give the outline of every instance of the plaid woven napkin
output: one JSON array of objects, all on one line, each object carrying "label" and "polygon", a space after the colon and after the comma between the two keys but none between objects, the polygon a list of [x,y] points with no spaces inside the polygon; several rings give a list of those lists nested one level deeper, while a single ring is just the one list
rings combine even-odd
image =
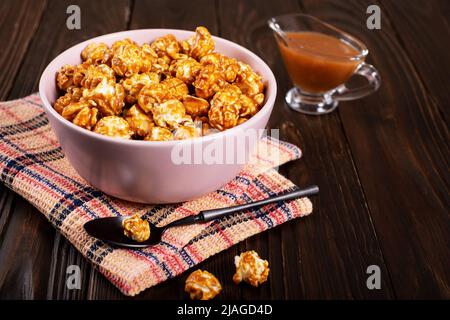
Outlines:
[{"label": "plaid woven napkin", "polygon": [[298,159],[301,155],[300,149],[293,145],[270,138],[263,138],[260,142],[266,152],[254,155],[248,164],[235,179],[220,189],[195,200],[173,205],[143,205],[120,200],[109,196],[92,187],[77,174],[65,157],[49,125],[38,95],[34,94],[23,99],[0,103],[0,179],[5,185],[25,198],[44,214],[53,226],[59,231],[117,287],[125,294],[132,296],[148,288],[185,271],[211,256],[253,235],[295,218],[312,213],[312,203],[306,198],[266,206],[257,210],[245,212],[208,223],[168,229],[161,244],[142,250],[117,249],[87,235],[83,228],[84,223],[94,218],[138,213],[156,225],[161,226],[181,217],[197,213],[201,210],[228,206],[261,199],[296,187],[293,183],[279,174],[274,168],[290,160]]}]

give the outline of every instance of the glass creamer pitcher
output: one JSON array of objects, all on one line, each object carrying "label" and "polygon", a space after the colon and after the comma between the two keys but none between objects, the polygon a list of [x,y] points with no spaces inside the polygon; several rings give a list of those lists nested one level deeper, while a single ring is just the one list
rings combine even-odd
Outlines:
[{"label": "glass creamer pitcher", "polygon": [[[271,18],[268,23],[273,31],[285,65],[291,79],[295,86],[287,92],[285,99],[288,105],[296,111],[308,114],[317,115],[328,113],[336,108],[340,100],[354,100],[370,94],[378,89],[381,81],[378,71],[371,65],[364,62],[369,50],[362,42],[350,35],[312,16],[301,14],[290,14]],[[349,88],[345,83],[354,75],[359,75],[367,79],[367,84],[356,88]]]}]

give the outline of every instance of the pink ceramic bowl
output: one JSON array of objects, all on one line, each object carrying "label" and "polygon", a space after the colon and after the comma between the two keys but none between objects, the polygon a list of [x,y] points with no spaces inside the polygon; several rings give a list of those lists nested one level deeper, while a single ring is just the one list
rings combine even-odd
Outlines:
[{"label": "pink ceramic bowl", "polygon": [[193,32],[181,30],[165,29],[142,29],[109,34],[91,39],[74,46],[60,54],[47,67],[40,78],[39,91],[47,116],[67,158],[79,174],[93,186],[110,195],[127,200],[145,203],[171,203],[189,200],[195,198],[219,188],[236,176],[243,166],[242,162],[228,164],[222,162],[189,164],[173,162],[174,147],[195,150],[211,150],[211,143],[217,146],[224,145],[221,151],[225,157],[231,153],[248,155],[254,148],[256,143],[253,139],[243,147],[226,145],[225,140],[242,139],[249,129],[264,129],[270,116],[276,96],[276,81],[270,69],[257,55],[234,43],[214,36],[217,51],[247,63],[262,76],[266,87],[266,102],[258,113],[246,122],[234,128],[208,136],[189,140],[161,142],[124,140],[100,135],[76,126],[62,117],[53,109],[52,104],[58,97],[55,82],[55,74],[64,64],[77,64],[81,62],[80,53],[87,44],[94,42],[103,42],[109,45],[118,40],[130,38],[140,44],[151,41],[156,38],[170,33],[179,39],[185,39],[192,36]]}]

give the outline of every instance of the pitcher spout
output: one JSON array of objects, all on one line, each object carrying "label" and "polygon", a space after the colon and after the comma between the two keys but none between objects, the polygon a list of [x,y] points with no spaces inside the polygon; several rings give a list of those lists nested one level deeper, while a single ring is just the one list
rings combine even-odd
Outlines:
[{"label": "pitcher spout", "polygon": [[277,39],[281,40],[284,44],[284,45],[288,46],[288,38],[286,34],[282,29],[280,25],[275,17],[271,17],[267,22],[268,26],[271,28],[275,35]]}]

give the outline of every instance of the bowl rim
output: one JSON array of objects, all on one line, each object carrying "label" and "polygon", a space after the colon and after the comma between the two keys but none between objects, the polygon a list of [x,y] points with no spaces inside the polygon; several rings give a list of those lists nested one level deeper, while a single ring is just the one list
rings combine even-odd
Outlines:
[{"label": "bowl rim", "polygon": [[181,29],[148,28],[144,29],[137,29],[121,31],[107,34],[91,38],[76,44],[58,54],[47,66],[42,73],[39,82],[39,95],[43,104],[45,111],[53,116],[62,124],[66,127],[92,138],[106,142],[126,145],[149,146],[174,146],[181,143],[206,143],[223,137],[225,138],[238,132],[238,130],[244,130],[249,128],[273,108],[277,94],[277,85],[275,77],[272,71],[263,59],[248,49],[232,41],[216,36],[212,36],[214,40],[221,42],[242,51],[252,59],[258,61],[267,72],[268,78],[262,80],[266,82],[266,101],[259,111],[253,117],[241,124],[229,129],[220,132],[205,136],[181,140],[159,141],[135,140],[130,140],[105,136],[80,127],[74,124],[57,113],[51,104],[44,92],[44,79],[49,72],[49,68],[53,67],[59,57],[79,46],[83,46],[96,41],[101,41],[107,38],[113,38],[120,34],[126,38],[134,32],[157,31],[168,33],[175,32],[185,32],[195,34],[195,31]]}]

